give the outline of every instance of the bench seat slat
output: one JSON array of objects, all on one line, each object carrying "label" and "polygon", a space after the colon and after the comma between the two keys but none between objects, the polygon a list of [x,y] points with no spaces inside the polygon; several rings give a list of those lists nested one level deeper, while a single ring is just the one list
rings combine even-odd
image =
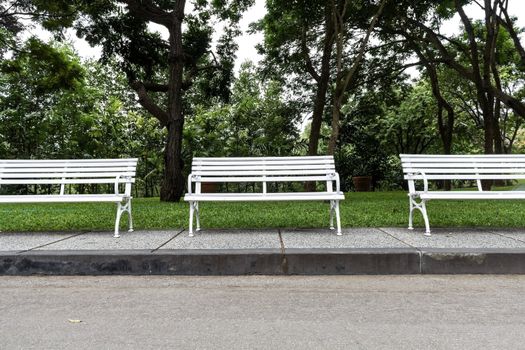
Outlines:
[{"label": "bench seat slat", "polygon": [[107,194],[76,194],[72,195],[67,194],[63,195],[4,195],[0,196],[0,203],[60,203],[83,202],[120,202],[127,197],[123,195]]},{"label": "bench seat slat", "polygon": [[[505,175],[499,174],[482,174],[478,175],[474,174],[467,175],[467,174],[460,175],[448,174],[439,174],[435,175],[431,174],[425,176],[429,180],[491,180],[500,180],[521,179],[525,179],[525,174],[518,174],[520,175],[510,174]],[[419,175],[412,175],[414,176],[405,175],[404,178],[406,180],[423,180],[423,176]]]},{"label": "bench seat slat", "polygon": [[186,194],[185,199],[187,201],[291,201],[314,200],[343,200],[345,195],[341,192],[291,192],[280,192],[278,193],[214,193]]},{"label": "bench seat slat", "polygon": [[450,175],[459,174],[515,174],[525,174],[525,168],[518,169],[514,168],[482,168],[478,169],[468,168],[459,168],[453,169],[435,168],[431,169],[430,168],[419,168],[406,168],[405,171],[407,173],[415,173],[419,171],[423,172],[427,175],[436,174],[452,174]]},{"label": "bench seat slat", "polygon": [[449,199],[453,200],[472,199],[492,199],[496,200],[501,199],[525,199],[525,191],[432,191],[425,193],[422,192],[418,195],[423,199]]}]

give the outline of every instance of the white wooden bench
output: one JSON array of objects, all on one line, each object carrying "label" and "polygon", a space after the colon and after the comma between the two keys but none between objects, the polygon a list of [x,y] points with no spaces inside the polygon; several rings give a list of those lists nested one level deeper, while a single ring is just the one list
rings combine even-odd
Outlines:
[{"label": "white wooden bench", "polygon": [[[330,201],[330,228],[333,229],[333,217],[335,212],[337,224],[337,235],[341,235],[339,201],[344,199],[344,195],[340,189],[339,176],[336,172],[333,156],[311,156],[307,157],[268,157],[226,158],[194,158],[192,164],[192,170],[188,178],[188,192],[184,198],[190,204],[189,235],[193,237],[193,217],[196,216],[196,230],[200,231],[199,210],[199,202],[212,201],[294,201],[315,200]],[[261,192],[255,193],[201,193],[201,186],[202,182],[211,183],[262,183]],[[315,181],[326,182],[326,191],[322,192],[267,192],[267,183],[294,182],[304,182],[307,181]],[[196,188],[193,192],[193,183]]]},{"label": "white wooden bench", "polygon": [[[0,203],[50,203],[65,202],[69,203],[76,202],[113,202],[117,204],[117,212],[114,233],[114,237],[119,237],[119,224],[122,213],[127,211],[129,219],[129,231],[133,231],[131,211],[131,187],[135,180],[137,159],[103,159],[81,160],[0,160],[0,186],[9,185],[55,185],[60,186],[58,193],[52,194],[18,195],[0,195]],[[77,185],[79,184],[113,184],[111,193],[93,194],[68,193],[65,185]],[[120,193],[120,184],[124,186],[124,192]]]},{"label": "white wooden bench", "polygon": [[[426,227],[425,235],[430,235],[430,229],[428,216],[425,203],[431,200],[443,199],[447,200],[500,199],[525,199],[525,191],[483,191],[481,180],[506,180],[525,179],[525,155],[422,155],[400,154],[405,179],[408,180],[409,194],[408,192],[410,209],[409,216],[409,229],[413,229],[413,212],[416,208],[422,213]],[[476,181],[478,191],[453,191],[431,190],[429,186],[429,180],[469,180]],[[417,190],[414,183],[418,180],[423,181],[423,190]]]}]

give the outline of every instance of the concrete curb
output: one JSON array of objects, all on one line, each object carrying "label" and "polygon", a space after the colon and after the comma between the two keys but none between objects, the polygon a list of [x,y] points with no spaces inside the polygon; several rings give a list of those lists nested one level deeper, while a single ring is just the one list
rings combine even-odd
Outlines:
[{"label": "concrete curb", "polygon": [[377,275],[400,274],[525,274],[525,249],[434,249],[420,250],[413,248],[378,248],[376,249],[286,249],[284,253],[281,249],[169,250],[100,250],[0,252],[0,275]]}]

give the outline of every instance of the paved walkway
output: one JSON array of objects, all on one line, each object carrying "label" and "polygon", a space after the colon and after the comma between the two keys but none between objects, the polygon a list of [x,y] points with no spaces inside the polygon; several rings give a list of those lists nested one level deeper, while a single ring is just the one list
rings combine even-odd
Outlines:
[{"label": "paved walkway", "polygon": [[0,233],[0,274],[20,275],[29,274],[139,274],[219,275],[272,274],[299,274],[308,275],[331,274],[407,274],[472,273],[525,274],[525,229],[471,228],[435,228],[431,237],[424,236],[422,229],[410,231],[405,228],[345,228],[341,237],[326,229],[204,230],[191,238],[183,228],[166,231],[138,231],[131,233],[123,232],[120,238],[113,238],[111,232]]},{"label": "paved walkway", "polygon": [[441,229],[435,228],[431,237],[424,236],[422,230],[409,231],[405,228],[343,228],[343,236],[338,236],[326,229],[310,229],[292,230],[284,229],[246,230],[203,230],[191,238],[185,229],[149,231],[122,232],[120,238],[114,238],[111,232],[0,233],[0,251],[16,252],[22,254],[32,251],[103,250],[148,250],[152,252],[166,250],[186,250],[203,249],[207,250],[242,249],[359,249],[391,248],[444,249],[506,249],[525,248],[525,229],[455,228]]}]

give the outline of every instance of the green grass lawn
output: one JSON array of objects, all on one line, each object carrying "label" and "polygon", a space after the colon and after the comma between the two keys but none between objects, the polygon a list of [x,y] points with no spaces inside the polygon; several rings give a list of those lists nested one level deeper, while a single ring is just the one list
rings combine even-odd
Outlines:
[{"label": "green grass lawn", "polygon": [[[329,218],[329,204],[321,202],[241,202],[239,203],[201,203],[201,222],[204,228],[300,228],[327,227]],[[114,204],[86,203],[76,204],[0,204],[0,230],[5,232],[12,231],[37,231],[112,230],[116,212]],[[427,206],[432,227],[525,227],[524,201],[481,201],[430,201]],[[346,200],[341,203],[342,227],[367,227],[406,226],[408,218],[408,200],[406,192],[372,192],[370,193],[346,193]],[[188,205],[184,203],[163,203],[157,198],[139,198],[133,200],[133,216],[136,229],[174,229],[188,226]],[[420,213],[416,211],[414,225],[421,228],[423,223]],[[126,215],[122,216],[121,228],[126,228]]]}]

